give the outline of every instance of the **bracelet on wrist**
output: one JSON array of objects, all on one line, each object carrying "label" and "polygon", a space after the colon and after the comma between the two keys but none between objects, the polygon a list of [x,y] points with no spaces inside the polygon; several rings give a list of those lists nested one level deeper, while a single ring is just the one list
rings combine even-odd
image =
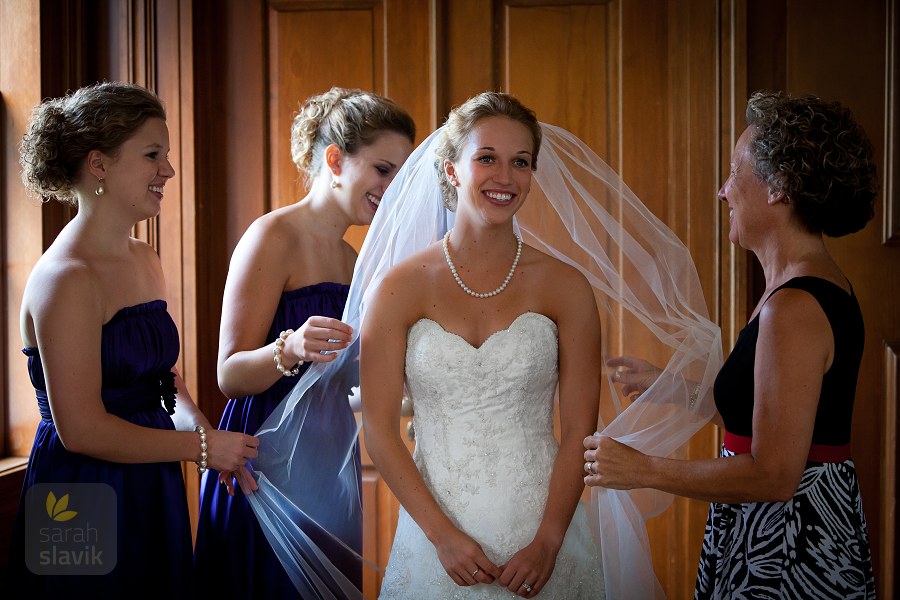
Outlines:
[{"label": "bracelet on wrist", "polygon": [[198,474],[202,475],[207,471],[208,467],[207,458],[208,460],[207,443],[207,437],[205,428],[201,425],[197,425],[194,430],[199,434],[200,442],[200,461],[195,461],[197,465]]},{"label": "bracelet on wrist", "polygon": [[299,374],[300,368],[304,363],[304,361],[300,359],[299,363],[290,369],[284,366],[282,362],[283,350],[284,343],[288,336],[294,333],[294,329],[288,329],[281,332],[275,341],[275,345],[273,349],[275,366],[277,370],[285,376],[295,376]]}]

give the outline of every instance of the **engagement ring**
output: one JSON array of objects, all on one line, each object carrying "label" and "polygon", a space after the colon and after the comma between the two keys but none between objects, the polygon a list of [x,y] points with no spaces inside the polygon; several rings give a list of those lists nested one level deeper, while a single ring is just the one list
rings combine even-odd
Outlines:
[{"label": "engagement ring", "polygon": [[476,575],[479,572],[480,568],[476,567],[476,568],[472,573],[471,575],[474,579]]},{"label": "engagement ring", "polygon": [[532,586],[526,583],[523,583],[522,586],[526,591],[527,593],[531,593],[532,589],[533,589]]}]

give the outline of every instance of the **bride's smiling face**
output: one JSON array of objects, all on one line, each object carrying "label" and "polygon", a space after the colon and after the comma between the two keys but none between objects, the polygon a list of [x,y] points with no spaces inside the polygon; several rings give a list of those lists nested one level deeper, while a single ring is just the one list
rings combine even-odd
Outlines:
[{"label": "bride's smiling face", "polygon": [[533,141],[530,131],[522,124],[503,115],[480,119],[471,130],[457,160],[444,162],[446,173],[457,188],[459,201],[458,212],[472,210],[487,222],[502,222],[510,219],[525,201],[531,186],[533,157]]}]

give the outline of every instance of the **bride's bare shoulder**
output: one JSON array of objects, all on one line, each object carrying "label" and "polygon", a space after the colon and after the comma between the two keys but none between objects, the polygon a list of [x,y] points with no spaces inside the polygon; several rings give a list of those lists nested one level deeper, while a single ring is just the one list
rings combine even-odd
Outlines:
[{"label": "bride's bare shoulder", "polygon": [[447,269],[438,244],[429,246],[415,253],[388,269],[378,284],[378,295],[390,294],[403,296],[407,305],[429,294],[435,285],[440,285],[441,281],[440,275]]},{"label": "bride's bare shoulder", "polygon": [[550,284],[564,286],[568,288],[575,286],[581,288],[589,285],[588,280],[582,272],[572,265],[560,259],[545,253],[536,248],[527,246],[523,253],[523,259],[520,263],[522,268],[526,273],[530,270],[534,276]]}]

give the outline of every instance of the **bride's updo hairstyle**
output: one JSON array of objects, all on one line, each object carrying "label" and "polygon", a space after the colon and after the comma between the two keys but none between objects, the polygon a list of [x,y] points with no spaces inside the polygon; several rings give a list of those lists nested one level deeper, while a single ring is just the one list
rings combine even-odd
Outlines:
[{"label": "bride's updo hairstyle", "polygon": [[452,109],[444,125],[435,153],[436,157],[435,164],[441,189],[443,203],[451,212],[456,210],[458,200],[456,188],[450,183],[444,168],[445,159],[451,162],[457,161],[470,133],[478,121],[485,117],[505,116],[524,125],[531,134],[533,142],[531,170],[535,172],[542,139],[542,130],[534,112],[514,97],[506,93],[487,91],[471,98],[464,103]]},{"label": "bride's updo hairstyle", "polygon": [[48,200],[53,198],[61,202],[77,205],[77,197],[74,189],[79,181],[87,154],[94,149],[115,157],[123,144],[150,118],[166,119],[165,111],[159,99],[153,92],[134,84],[119,82],[104,82],[81,88],[62,97],[45,100],[34,109],[19,149],[23,183],[28,190]]},{"label": "bride's updo hairstyle", "polygon": [[755,173],[775,192],[782,192],[786,201],[792,205],[801,224],[811,233],[822,233],[835,238],[861,230],[874,215],[874,201],[879,188],[872,144],[849,110],[838,102],[831,102],[809,95],[792,97],[782,92],[756,91],[750,98],[746,112],[747,125],[753,128],[750,148],[755,161]]},{"label": "bride's updo hairstyle", "polygon": [[407,137],[411,144],[415,144],[415,123],[405,110],[388,98],[358,89],[334,87],[325,93],[308,98],[301,106],[293,121],[291,129],[291,152],[292,160],[309,184],[320,171],[324,157],[325,150],[331,143],[340,148],[344,154],[353,155],[360,149],[373,143],[380,134],[388,131],[398,133]]}]

